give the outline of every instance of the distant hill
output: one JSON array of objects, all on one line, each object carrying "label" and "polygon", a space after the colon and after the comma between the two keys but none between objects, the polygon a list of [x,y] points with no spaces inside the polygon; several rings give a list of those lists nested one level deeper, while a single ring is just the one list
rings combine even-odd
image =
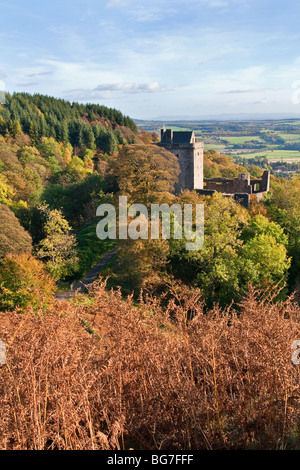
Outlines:
[{"label": "distant hill", "polygon": [[133,142],[138,129],[132,119],[124,115],[118,110],[95,104],[81,104],[38,94],[32,95],[25,93],[15,93],[11,95],[6,93],[6,104],[0,107],[0,135],[4,136],[8,134],[13,137],[21,132],[30,136],[33,143],[38,143],[42,137],[53,138],[57,141],[65,144],[69,143],[74,147],[80,148],[84,147],[92,149],[97,148],[109,154],[120,144]]},{"label": "distant hill", "polygon": [[294,119],[300,119],[300,113],[263,113],[259,114],[243,113],[236,114],[224,113],[225,114],[220,114],[201,116],[190,116],[186,115],[180,116],[169,115],[155,117],[148,120],[144,120],[134,119],[136,124],[141,125],[145,122],[155,122],[159,121],[162,122],[166,121],[175,123],[184,121],[189,122],[198,121],[228,121],[251,121],[270,120],[287,119],[285,120]]}]

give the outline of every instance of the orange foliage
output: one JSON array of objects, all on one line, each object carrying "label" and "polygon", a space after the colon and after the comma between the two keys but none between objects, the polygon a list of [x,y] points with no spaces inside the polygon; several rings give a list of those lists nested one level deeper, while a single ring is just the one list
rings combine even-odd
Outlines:
[{"label": "orange foliage", "polygon": [[103,284],[95,285],[86,307],[82,304],[76,307],[65,301],[59,302],[43,317],[36,317],[28,311],[25,316],[0,314],[0,338],[7,344],[7,365],[0,368],[0,394],[1,400],[0,449],[125,449],[132,448],[157,450],[238,449],[254,449],[299,448],[299,370],[291,361],[291,344],[299,337],[300,309],[290,301],[283,304],[273,304],[270,292],[264,296],[252,290],[242,302],[238,311],[231,309],[222,312],[217,306],[204,316],[198,292],[187,293],[173,290],[173,299],[163,306],[154,298],[148,298],[137,308],[130,299],[123,301],[120,293],[108,293]]}]

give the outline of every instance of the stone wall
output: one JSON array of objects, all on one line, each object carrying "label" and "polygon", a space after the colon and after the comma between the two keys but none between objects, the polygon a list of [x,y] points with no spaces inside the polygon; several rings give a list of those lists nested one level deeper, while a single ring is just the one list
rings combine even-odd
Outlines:
[{"label": "stone wall", "polygon": [[260,180],[252,179],[250,182],[250,183],[252,187],[252,192],[253,194],[258,193],[262,193],[266,192],[266,193],[270,191],[270,171],[264,171],[262,178]]},{"label": "stone wall", "polygon": [[182,190],[188,189],[189,191],[197,190],[198,194],[211,195],[215,192],[219,192],[228,197],[232,197],[238,202],[246,207],[249,207],[250,201],[250,195],[254,195],[258,200],[262,199],[264,193],[270,192],[270,172],[265,170],[261,179],[251,179],[249,173],[240,173],[238,177],[233,179],[225,178],[221,178],[203,179],[203,165],[204,143],[198,142],[193,131],[185,132],[178,132],[171,129],[161,130],[161,141],[158,145],[163,147],[174,154],[178,158],[181,170],[178,183],[175,187],[177,195]]},{"label": "stone wall", "polygon": [[250,174],[240,174],[238,178],[231,179],[225,178],[221,178],[205,179],[205,189],[210,190],[214,190],[218,192],[229,194],[241,193],[245,193],[252,194],[252,188],[250,184]]},{"label": "stone wall", "polygon": [[268,192],[270,188],[270,171],[265,171],[261,179],[250,179],[250,174],[246,173],[242,173],[236,178],[231,179],[225,178],[219,178],[205,179],[205,189],[208,190],[215,190],[215,191],[227,194],[234,194],[238,193],[247,194],[256,194],[261,193]]},{"label": "stone wall", "polygon": [[192,191],[196,189],[203,189],[204,184],[203,177],[203,160],[204,146],[203,142],[197,142],[193,132],[189,133],[181,133],[189,139],[185,142],[179,143],[174,143],[174,134],[172,130],[162,131],[162,140],[160,144],[158,144],[174,154],[178,158],[181,171],[178,183],[175,187],[176,194],[183,190],[187,189]]},{"label": "stone wall", "polygon": [[181,172],[179,176],[179,181],[175,188],[177,193],[183,190],[187,189],[192,191],[195,189],[203,189],[203,147],[197,147],[192,145],[188,147],[185,145],[178,145],[173,145],[169,148],[165,147],[175,155],[176,155],[179,161]]}]

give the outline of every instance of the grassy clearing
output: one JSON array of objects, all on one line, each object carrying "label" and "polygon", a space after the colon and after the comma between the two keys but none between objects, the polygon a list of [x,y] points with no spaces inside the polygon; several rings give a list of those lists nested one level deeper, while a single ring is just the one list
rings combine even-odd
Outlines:
[{"label": "grassy clearing", "polygon": [[293,151],[277,150],[271,151],[273,150],[261,150],[260,152],[250,153],[236,153],[236,156],[240,156],[244,158],[264,157],[268,159],[283,159],[281,160],[290,159],[300,159],[300,152],[298,151]]},{"label": "grassy clearing", "polygon": [[250,141],[254,141],[263,142],[263,140],[258,136],[227,136],[223,138],[228,141],[231,145],[238,144],[243,144]]},{"label": "grassy clearing", "polygon": [[185,131],[189,132],[193,130],[192,129],[183,127],[179,127],[173,126],[171,127],[166,127],[166,129],[172,129],[174,131]]},{"label": "grassy clearing", "polygon": [[278,133],[278,136],[282,138],[287,142],[296,142],[300,141],[300,135],[298,134],[292,134]]},{"label": "grassy clearing", "polygon": [[205,144],[205,147],[204,145],[205,150],[218,150],[216,151],[224,150],[225,148],[223,144]]}]

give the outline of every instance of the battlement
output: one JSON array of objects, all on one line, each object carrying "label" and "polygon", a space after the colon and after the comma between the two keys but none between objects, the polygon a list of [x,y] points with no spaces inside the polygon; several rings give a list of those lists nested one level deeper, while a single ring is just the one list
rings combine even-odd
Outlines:
[{"label": "battlement", "polygon": [[190,147],[204,147],[204,143],[199,141],[195,136],[194,131],[174,131],[171,129],[163,130],[162,128],[161,133],[161,145],[166,146],[166,145]]}]

